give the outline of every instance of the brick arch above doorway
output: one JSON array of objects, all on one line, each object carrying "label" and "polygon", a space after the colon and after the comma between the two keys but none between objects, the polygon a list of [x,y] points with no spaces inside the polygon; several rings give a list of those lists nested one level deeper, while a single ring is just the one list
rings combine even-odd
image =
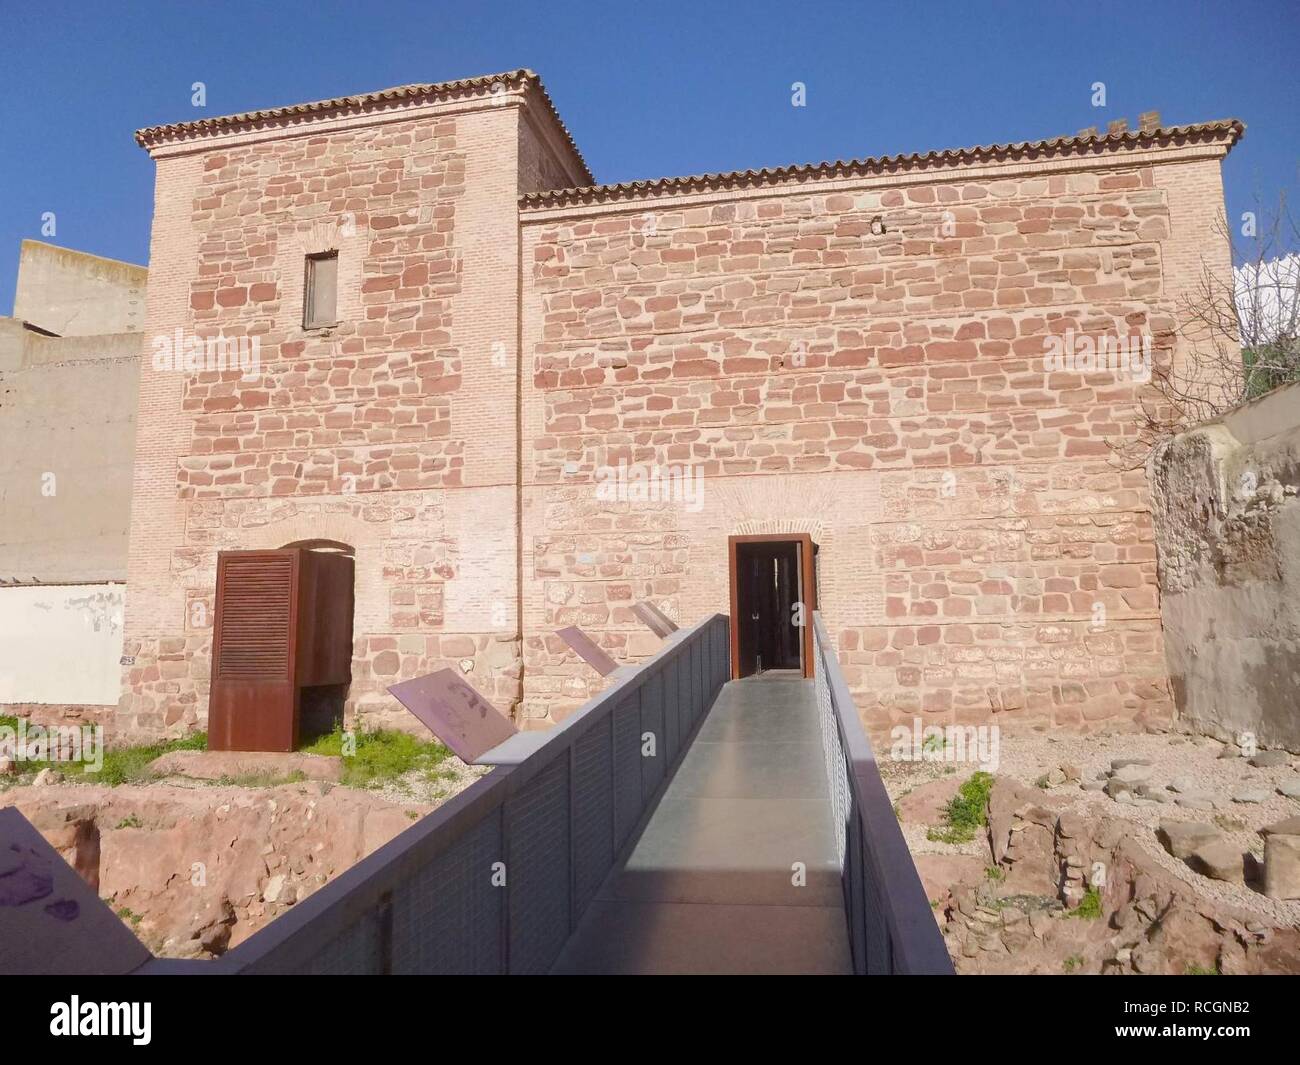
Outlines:
[{"label": "brick arch above doorway", "polygon": [[791,535],[805,533],[809,535],[814,543],[820,543],[823,538],[824,527],[822,521],[814,519],[769,518],[765,519],[751,519],[735,522],[728,531],[728,535],[740,536],[763,535]]},{"label": "brick arch above doorway", "polygon": [[246,530],[241,547],[252,549],[271,550],[289,546],[310,546],[317,543],[330,542],[350,548],[355,561],[354,594],[354,632],[374,631],[386,617],[388,607],[382,580],[382,540],[375,525],[347,513],[302,513]]}]

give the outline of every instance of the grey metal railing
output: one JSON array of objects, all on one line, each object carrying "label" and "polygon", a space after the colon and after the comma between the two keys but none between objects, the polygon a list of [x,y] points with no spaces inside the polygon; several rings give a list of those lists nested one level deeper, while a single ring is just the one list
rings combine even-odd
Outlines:
[{"label": "grey metal railing", "polygon": [[876,763],[874,752],[864,730],[819,612],[814,612],[815,682],[836,832],[854,972],[861,974],[953,974],[953,967]]},{"label": "grey metal railing", "polygon": [[715,615],[693,627],[673,634],[651,660],[613,675],[613,684],[552,730],[543,744],[516,765],[499,767],[214,962],[155,960],[137,973],[545,973],[553,964],[599,887],[655,801],[729,673],[729,630],[726,616]]}]

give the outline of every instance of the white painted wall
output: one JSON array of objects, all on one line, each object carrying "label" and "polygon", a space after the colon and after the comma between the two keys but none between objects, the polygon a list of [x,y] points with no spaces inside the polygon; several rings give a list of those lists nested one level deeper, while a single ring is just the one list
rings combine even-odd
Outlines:
[{"label": "white painted wall", "polygon": [[120,688],[120,658],[123,646],[124,584],[90,584],[78,585],[0,587],[0,705],[16,703],[61,703],[83,705],[110,705],[118,703]]}]

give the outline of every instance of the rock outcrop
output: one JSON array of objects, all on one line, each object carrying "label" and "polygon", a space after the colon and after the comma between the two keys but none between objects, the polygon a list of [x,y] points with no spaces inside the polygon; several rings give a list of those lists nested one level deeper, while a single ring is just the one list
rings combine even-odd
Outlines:
[{"label": "rock outcrop", "polygon": [[116,787],[56,785],[14,788],[0,796],[2,804],[16,806],[75,869],[117,911],[156,954],[173,957],[207,957],[224,952],[410,826],[432,807],[416,804],[398,806],[369,793],[312,781],[268,788],[149,786]]},{"label": "rock outcrop", "polygon": [[[1271,928],[1249,913],[1200,896],[1157,861],[1134,836],[1129,822],[1062,810],[1055,798],[1001,777],[990,794],[988,814],[988,853],[995,867],[981,883],[959,883],[940,904],[939,919],[959,972],[1095,972],[1183,974],[1189,972],[1300,972],[1300,932],[1293,928]],[[1242,876],[1243,853],[1225,844],[1211,825],[1170,823],[1161,826],[1161,843],[1179,857],[1216,863],[1226,876]],[[1265,840],[1297,840],[1285,824]]]}]

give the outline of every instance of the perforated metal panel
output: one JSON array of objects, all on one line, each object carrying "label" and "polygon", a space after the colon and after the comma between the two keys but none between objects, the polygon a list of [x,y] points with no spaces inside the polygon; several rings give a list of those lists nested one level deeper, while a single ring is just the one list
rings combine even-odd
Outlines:
[{"label": "perforated metal panel", "polygon": [[648,803],[664,778],[666,752],[664,743],[663,682],[660,672],[656,671],[647,677],[641,689],[641,729],[644,745],[644,736],[648,733],[654,737],[654,756],[643,755],[641,760],[642,772],[642,809]]},{"label": "perforated metal panel", "polygon": [[509,921],[508,971],[513,974],[545,973],[558,955],[571,930],[570,891],[569,779],[567,751],[561,750],[558,757],[505,803]]},{"label": "perforated metal panel", "polygon": [[677,671],[677,666],[675,661],[665,666],[660,672],[664,726],[664,743],[666,751],[666,759],[669,764],[674,762],[680,749],[682,732],[679,720],[679,705]]},{"label": "perforated metal panel", "polygon": [[861,926],[860,932],[855,928],[855,939],[860,943],[865,960],[866,973],[870,975],[887,974],[893,971],[893,945],[883,917],[884,909],[880,895],[881,885],[866,870],[866,848],[870,843],[862,829],[860,820],[855,818],[853,841],[857,856],[854,864],[863,871],[855,878],[855,887],[863,894],[854,923]]},{"label": "perforated metal panel", "polygon": [[[381,911],[373,910],[364,914],[341,933],[322,945],[305,965],[294,966],[291,971],[303,975],[377,975],[383,973],[381,919]],[[258,968],[259,972],[274,974],[279,972],[272,959],[269,964]]]},{"label": "perforated metal panel", "polygon": [[730,646],[729,629],[725,623],[711,625],[714,643],[715,665],[715,671],[713,691],[713,699],[717,696],[730,674]]},{"label": "perforated metal panel", "polygon": [[696,720],[706,705],[706,680],[705,655],[703,650],[702,641],[694,643],[691,648],[692,688]]},{"label": "perforated metal panel", "polygon": [[504,860],[500,807],[469,830],[432,861],[402,881],[393,896],[393,972],[400,974],[497,974],[504,968],[501,938],[506,892],[504,886],[493,884],[493,864]]},{"label": "perforated metal panel", "polygon": [[615,842],[619,848],[625,843],[640,814],[642,806],[640,736],[640,717],[638,699],[634,696],[620,703],[613,713],[615,817]]},{"label": "perforated metal panel", "polygon": [[679,726],[683,744],[694,726],[693,702],[692,697],[690,661],[689,654],[684,652],[675,659],[674,667],[677,674],[678,708]]},{"label": "perforated metal panel", "polygon": [[848,822],[851,799],[849,788],[847,761],[843,750],[827,680],[828,666],[825,660],[825,651],[818,641],[814,641],[818,659],[815,680],[815,689],[833,820],[836,831],[837,854],[841,871],[845,869],[846,842],[850,829]]},{"label": "perforated metal panel", "polygon": [[574,827],[575,889],[577,910],[581,912],[594,896],[613,863],[614,843],[613,771],[611,757],[612,721],[607,717],[578,740],[574,749]]}]

